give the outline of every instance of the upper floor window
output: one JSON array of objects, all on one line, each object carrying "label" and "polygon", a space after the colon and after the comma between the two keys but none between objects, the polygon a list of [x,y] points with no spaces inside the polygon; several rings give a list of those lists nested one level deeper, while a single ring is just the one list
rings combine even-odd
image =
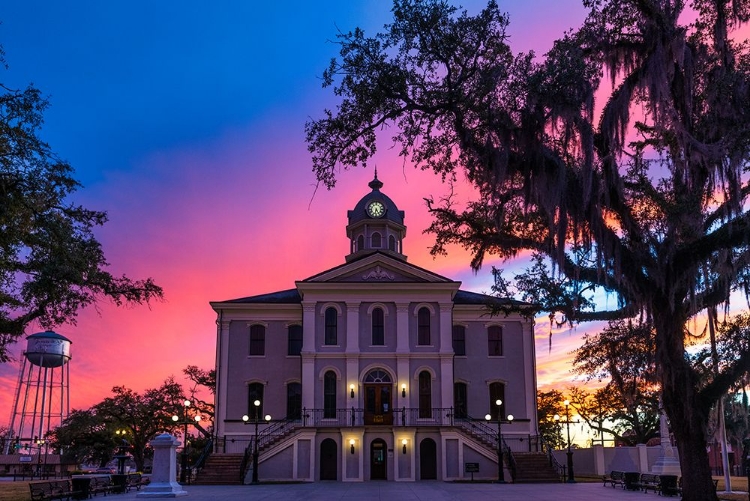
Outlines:
[{"label": "upper floor window", "polygon": [[373,309],[371,317],[372,325],[372,345],[377,346],[384,345],[384,314],[383,309],[378,307]]},{"label": "upper floor window", "polygon": [[[248,410],[247,414],[251,422],[254,422],[256,419],[261,420],[263,419],[264,391],[264,385],[261,383],[252,383],[248,385]],[[256,401],[260,402],[258,406],[254,404]]]},{"label": "upper floor window", "polygon": [[249,355],[259,356],[263,356],[265,353],[265,326],[259,324],[255,324],[250,327],[250,336]]},{"label": "upper floor window", "polygon": [[427,371],[420,372],[418,380],[419,384],[419,418],[428,418],[432,417],[431,394],[431,374]]},{"label": "upper floor window", "polygon": [[454,416],[457,418],[468,418],[467,392],[467,385],[462,382],[455,382],[454,385]]},{"label": "upper floor window", "polygon": [[357,239],[357,251],[359,251],[364,250],[365,246],[365,242],[364,237],[363,235],[359,235]]},{"label": "upper floor window", "polygon": [[301,325],[295,325],[297,324],[288,326],[288,355],[293,356],[302,354],[301,353],[302,346],[303,342],[303,330]]},{"label": "upper floor window", "polygon": [[390,235],[388,240],[389,244],[388,246],[390,250],[395,252],[396,250],[396,240],[394,236],[392,235]]},{"label": "upper floor window", "polygon": [[337,325],[338,313],[336,309],[332,307],[328,307],[325,312],[325,334],[324,345],[337,345]]},{"label": "upper floor window", "polygon": [[464,326],[460,325],[454,325],[452,331],[452,342],[453,346],[454,354],[458,356],[466,356],[465,341],[465,334],[466,330]]},{"label": "upper floor window", "polygon": [[489,356],[502,356],[503,354],[502,331],[502,327],[495,325],[488,327],[488,350]]},{"label": "upper floor window", "polygon": [[418,312],[418,338],[417,345],[430,345],[430,310],[425,307],[421,307]]},{"label": "upper floor window", "polygon": [[324,390],[323,394],[324,398],[324,409],[323,418],[336,418],[336,374],[332,371],[327,371],[324,376]]},{"label": "upper floor window", "polygon": [[297,382],[287,383],[287,419],[300,419],[302,408],[301,404],[302,400],[302,387],[300,383]]},{"label": "upper floor window", "polygon": [[380,248],[382,244],[381,241],[381,234],[377,232],[376,232],[372,234],[371,239],[371,247],[374,248]]},{"label": "upper floor window", "polygon": [[[497,382],[489,384],[489,406],[491,418],[492,421],[497,421],[499,415],[503,421],[505,418],[505,407],[504,384]],[[501,403],[499,406],[497,403],[498,399]]]}]

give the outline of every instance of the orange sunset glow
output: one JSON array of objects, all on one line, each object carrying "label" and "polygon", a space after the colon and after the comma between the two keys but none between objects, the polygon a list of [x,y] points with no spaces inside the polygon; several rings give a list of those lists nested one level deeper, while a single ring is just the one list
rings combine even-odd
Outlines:
[{"label": "orange sunset glow", "polygon": [[[165,291],[165,301],[142,306],[118,308],[106,301],[80,312],[76,325],[61,325],[53,329],[71,340],[71,408],[85,409],[110,394],[112,386],[123,385],[137,391],[157,387],[170,375],[183,382],[181,370],[190,364],[212,369],[215,361],[216,319],[209,302],[293,288],[295,282],[342,263],[350,247],[345,231],[347,211],[366,193],[376,165],[384,191],[405,213],[407,232],[403,247],[409,262],[462,282],[462,289],[489,293],[492,284],[491,265],[505,269],[508,276],[528,265],[524,258],[507,264],[488,259],[479,274],[469,270],[470,255],[463,249],[451,248],[448,256],[430,256],[433,237],[422,233],[431,223],[423,198],[444,196],[449,189],[436,175],[405,165],[385,139],[370,168],[340,173],[335,190],[317,189],[304,137],[304,122],[336,104],[332,89],[321,89],[321,74],[337,51],[335,33],[361,27],[372,34],[391,19],[389,2],[328,0],[319,3],[296,2],[294,6],[231,2],[220,9],[203,3],[113,5],[103,2],[84,7],[11,1],[0,17],[0,39],[8,66],[0,82],[17,89],[32,82],[51,100],[40,135],[60,157],[70,162],[83,186],[75,195],[75,202],[109,214],[109,222],[96,231],[114,275],[154,279]],[[579,0],[501,1],[510,16],[509,42],[515,51],[547,52],[553,40],[582,22],[585,13]],[[544,315],[536,323],[538,388],[565,388],[575,383],[569,363],[583,333],[602,326],[585,324],[572,329],[551,327]],[[9,409],[0,422],[7,425],[25,342],[11,348],[16,361],[0,365],[0,407]],[[460,199],[467,200],[469,189],[460,178],[454,189]],[[461,3],[473,14],[487,2],[473,0]],[[37,325],[26,334],[44,330]]]}]

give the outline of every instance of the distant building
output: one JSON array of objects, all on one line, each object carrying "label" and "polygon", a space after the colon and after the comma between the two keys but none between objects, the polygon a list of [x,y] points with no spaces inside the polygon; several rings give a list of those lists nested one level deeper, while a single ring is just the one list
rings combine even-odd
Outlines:
[{"label": "distant building", "polygon": [[[342,481],[450,479],[471,478],[469,470],[478,468],[474,478],[498,478],[496,434],[498,416],[507,421],[512,414],[513,422],[502,424],[502,434],[509,449],[525,451],[536,447],[537,434],[535,359],[533,321],[516,313],[491,316],[487,305],[499,299],[459,289],[461,283],[408,263],[403,245],[406,234],[403,213],[383,191],[377,176],[368,184],[371,189],[348,213],[346,232],[351,244],[343,264],[296,282],[292,289],[254,296],[210,303],[218,315],[216,416],[217,452],[238,453],[251,446],[258,420],[259,476],[261,480]],[[307,253],[327,242],[310,242]]]}]

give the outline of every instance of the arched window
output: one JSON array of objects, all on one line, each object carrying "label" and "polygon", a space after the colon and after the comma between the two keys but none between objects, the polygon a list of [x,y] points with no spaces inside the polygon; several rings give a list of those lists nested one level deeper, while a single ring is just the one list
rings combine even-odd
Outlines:
[{"label": "arched window", "polygon": [[301,417],[302,388],[301,383],[295,382],[287,383],[287,419],[300,419]]},{"label": "arched window", "polygon": [[264,356],[265,340],[265,326],[259,324],[255,324],[250,327],[250,336],[249,355],[258,356]]},{"label": "arched window", "polygon": [[324,411],[323,418],[336,418],[336,374],[332,371],[327,371],[324,376]]},{"label": "arched window", "polygon": [[325,312],[325,334],[324,345],[337,345],[337,323],[338,313],[336,309],[332,307],[328,307]]},{"label": "arched window", "polygon": [[293,356],[297,356],[301,354],[301,352],[303,341],[303,330],[301,325],[296,324],[288,326],[288,355]]},{"label": "arched window", "polygon": [[460,382],[456,382],[454,385],[454,417],[461,419],[468,417],[467,394],[467,384]]},{"label": "arched window", "polygon": [[[491,418],[492,421],[497,421],[499,415],[503,421],[505,418],[505,407],[504,384],[497,382],[489,384],[489,406]],[[501,400],[502,404],[499,406],[496,404],[497,400]]]},{"label": "arched window", "polygon": [[384,314],[383,309],[378,307],[372,310],[372,346],[379,346],[384,345]]},{"label": "arched window", "polygon": [[495,325],[493,325],[488,328],[488,352],[489,356],[502,356],[503,354],[502,331],[502,327]]},{"label": "arched window", "polygon": [[418,345],[430,345],[430,310],[425,307],[421,307],[418,312]]},{"label": "arched window", "polygon": [[458,356],[466,356],[465,341],[465,327],[461,325],[454,325],[452,331],[452,342],[453,346],[454,354]]},{"label": "arched window", "polygon": [[431,374],[427,371],[421,371],[418,379],[419,393],[419,418],[432,418],[431,395]]},{"label": "arched window", "polygon": [[392,235],[390,235],[388,240],[389,244],[389,250],[396,252],[396,240],[394,236]]},{"label": "arched window", "polygon": [[[256,419],[263,420],[264,390],[264,385],[261,383],[252,383],[248,385],[248,410],[247,414],[252,422]],[[255,407],[254,403],[256,400],[260,402],[260,406]]]},{"label": "arched window", "polygon": [[381,234],[377,232],[376,232],[372,234],[371,239],[371,248],[380,248],[382,244],[381,241]]},{"label": "arched window", "polygon": [[359,251],[364,250],[365,246],[365,240],[363,235],[359,235],[357,239],[357,251]]}]

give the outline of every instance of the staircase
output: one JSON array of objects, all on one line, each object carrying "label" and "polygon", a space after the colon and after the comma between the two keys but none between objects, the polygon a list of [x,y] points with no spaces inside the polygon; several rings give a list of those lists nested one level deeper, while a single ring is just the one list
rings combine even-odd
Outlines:
[{"label": "staircase", "polygon": [[238,485],[242,483],[240,477],[240,471],[243,458],[243,454],[212,453],[207,459],[203,467],[198,473],[193,483],[199,485]]},{"label": "staircase", "polygon": [[557,483],[561,482],[560,476],[555,467],[550,464],[549,457],[544,452],[513,452],[513,456],[515,463],[516,474],[514,482],[519,483]]}]

